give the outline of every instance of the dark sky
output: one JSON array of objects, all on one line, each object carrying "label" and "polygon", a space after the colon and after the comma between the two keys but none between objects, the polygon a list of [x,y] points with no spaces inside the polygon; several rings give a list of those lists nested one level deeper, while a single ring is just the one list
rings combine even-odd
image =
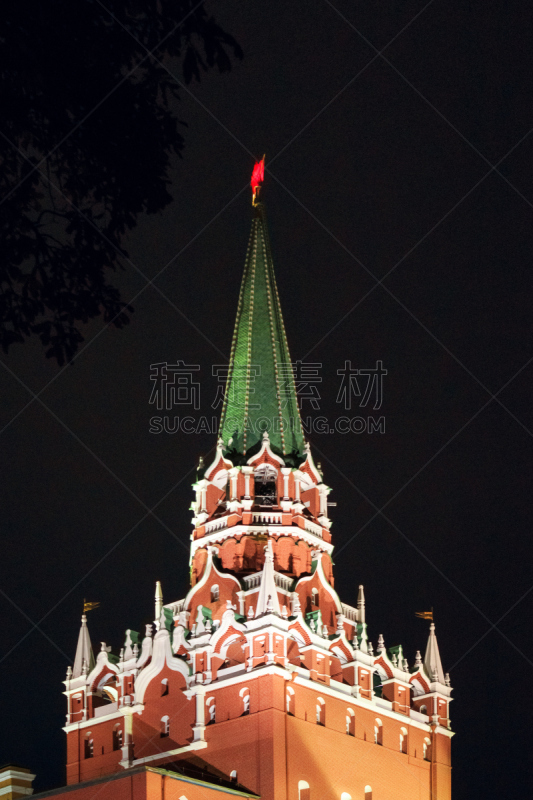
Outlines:
[{"label": "dark sky", "polygon": [[533,90],[532,16],[529,3],[414,1],[360,2],[227,0],[209,7],[243,46],[245,57],[228,75],[210,74],[181,98],[180,113],[187,121],[185,158],[173,167],[172,203],[163,213],[143,218],[126,243],[133,261],[149,278],[158,274],[155,290],[132,268],[118,278],[125,299],[136,296],[132,324],[122,331],[95,322],[85,329],[85,347],[73,366],[60,370],[34,342],[14,348],[4,362],[19,380],[3,369],[1,422],[3,547],[1,573],[2,761],[18,761],[36,771],[38,791],[64,783],[64,700],[61,682],[74,655],[83,598],[102,602],[88,619],[94,645],[104,639],[118,653],[126,627],[138,630],[153,617],[154,581],[161,579],[166,603],[187,592],[191,489],[195,464],[214,445],[214,435],[149,434],[150,363],[181,360],[201,366],[201,412],[210,417],[215,388],[210,369],[228,357],[251,216],[248,183],[254,156],[268,155],[264,191],[281,300],[292,358],[322,363],[321,413],[331,421],[346,413],[335,401],[345,360],[362,369],[383,361],[385,434],[314,434],[310,440],[331,488],[336,587],[345,603],[354,604],[359,582],[365,585],[370,639],[403,644],[410,663],[426,643],[427,627],[413,612],[434,607],[440,653],[453,685],[453,800],[530,797],[530,681],[533,676],[531,547],[531,309]]}]

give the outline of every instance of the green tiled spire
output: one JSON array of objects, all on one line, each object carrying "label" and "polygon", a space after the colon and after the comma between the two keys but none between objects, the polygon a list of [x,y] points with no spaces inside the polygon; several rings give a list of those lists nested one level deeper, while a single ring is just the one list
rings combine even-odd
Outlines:
[{"label": "green tiled spire", "polygon": [[232,345],[225,399],[221,419],[220,433],[226,450],[247,454],[261,442],[263,430],[268,429],[271,447],[281,455],[303,454],[304,440],[290,358],[275,279],[264,208],[261,202],[254,206],[254,215],[242,282]]}]

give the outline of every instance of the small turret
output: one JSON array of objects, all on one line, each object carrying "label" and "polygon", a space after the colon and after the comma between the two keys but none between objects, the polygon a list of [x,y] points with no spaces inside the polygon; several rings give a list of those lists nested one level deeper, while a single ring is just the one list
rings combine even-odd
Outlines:
[{"label": "small turret", "polygon": [[155,597],[155,615],[154,620],[157,628],[161,615],[163,604],[163,595],[162,591],[161,582],[157,580],[156,584]]},{"label": "small turret", "polygon": [[72,678],[76,678],[82,675],[84,664],[89,672],[94,668],[95,662],[89,633],[87,625],[87,619],[85,614],[82,614],[81,620],[81,624],[72,674]]},{"label": "small turret", "polygon": [[270,539],[265,549],[265,559],[262,574],[255,615],[256,618],[266,613],[274,613],[281,615],[277,590],[274,577],[274,556]]},{"label": "small turret", "polygon": [[429,636],[424,661],[424,667],[427,674],[432,681],[437,681],[445,686],[445,678],[435,632],[435,624],[431,621]]}]

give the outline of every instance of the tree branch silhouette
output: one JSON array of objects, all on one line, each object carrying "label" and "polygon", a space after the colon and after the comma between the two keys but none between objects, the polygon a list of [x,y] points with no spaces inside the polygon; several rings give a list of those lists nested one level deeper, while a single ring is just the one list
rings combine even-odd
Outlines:
[{"label": "tree branch silhouette", "polygon": [[62,365],[73,357],[83,339],[80,326],[97,316],[121,329],[129,320],[133,309],[122,301],[119,290],[110,282],[114,271],[123,268],[120,256],[124,234],[134,227],[140,214],[158,212],[171,202],[169,170],[173,156],[183,157],[185,121],[175,115],[176,100],[180,100],[180,87],[146,50],[162,61],[178,60],[186,84],[210,70],[227,71],[242,54],[239,44],[194,0],[106,0],[106,6],[134,36],[138,43],[94,0],[52,0],[48,3],[20,0],[5,11],[0,22],[0,64],[2,103],[0,149],[0,342],[4,351],[34,335],[40,339],[46,355]]}]

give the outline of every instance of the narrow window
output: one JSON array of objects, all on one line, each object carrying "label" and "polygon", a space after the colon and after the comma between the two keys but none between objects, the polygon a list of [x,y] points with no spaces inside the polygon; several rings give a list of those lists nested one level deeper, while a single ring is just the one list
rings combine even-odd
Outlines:
[{"label": "narrow window", "polygon": [[243,697],[243,707],[244,705],[243,715],[245,715],[249,714],[250,698],[249,694],[245,694]]},{"label": "narrow window", "polygon": [[169,692],[168,679],[163,679],[161,682],[161,696],[167,696]]},{"label": "narrow window", "polygon": [[376,744],[381,745],[383,744],[383,728],[381,720],[376,720],[374,730],[374,740]]},{"label": "narrow window", "polygon": [[316,707],[316,722],[318,725],[325,726],[325,703],[322,698],[318,698],[318,701]]},{"label": "narrow window", "polygon": [[400,752],[407,754],[408,750],[408,737],[407,730],[404,728],[401,729],[400,738]]},{"label": "narrow window", "polygon": [[318,591],[315,587],[312,591],[312,601],[313,605],[318,606],[319,604],[319,593]]},{"label": "narrow window", "polygon": [[287,714],[294,716],[295,710],[295,695],[294,691],[291,687],[287,687],[286,698],[286,708]]},{"label": "narrow window", "polygon": [[94,754],[94,741],[91,739],[85,739],[85,752],[84,754],[86,759],[88,758],[92,758]]},{"label": "narrow window", "polygon": [[233,770],[230,774],[230,780],[235,783],[237,783],[237,770]]},{"label": "narrow window", "polygon": [[419,709],[419,711],[422,715],[423,714],[427,715],[427,706],[425,705],[421,705]]},{"label": "narrow window", "polygon": [[431,761],[431,743],[430,739],[426,738],[424,741],[423,748],[423,756],[424,760]]},{"label": "narrow window", "polygon": [[116,727],[113,731],[113,751],[117,751],[121,749],[122,745],[122,735],[123,737],[122,731],[120,727]]},{"label": "narrow window", "polygon": [[212,697],[207,700],[207,707],[209,715],[209,720],[208,724],[215,723],[216,719],[216,706],[215,699]]},{"label": "narrow window", "polygon": [[352,799],[350,794],[346,792],[342,792],[341,795],[341,800],[352,800]]},{"label": "narrow window", "polygon": [[348,709],[348,713],[346,717],[346,734],[351,736],[355,736],[355,717],[354,713],[352,709]]},{"label": "narrow window", "polygon": [[309,784],[305,781],[299,781],[298,786],[298,800],[310,800],[310,789]]},{"label": "narrow window", "polygon": [[161,730],[160,734],[161,738],[164,738],[169,736],[169,718],[168,716],[164,716],[161,720]]},{"label": "narrow window", "polygon": [[214,603],[219,601],[219,586],[216,584],[211,587],[211,602]]},{"label": "narrow window", "polygon": [[364,793],[365,791],[365,797],[364,795],[365,800],[372,800],[372,790],[371,786],[367,785],[365,788]]}]

